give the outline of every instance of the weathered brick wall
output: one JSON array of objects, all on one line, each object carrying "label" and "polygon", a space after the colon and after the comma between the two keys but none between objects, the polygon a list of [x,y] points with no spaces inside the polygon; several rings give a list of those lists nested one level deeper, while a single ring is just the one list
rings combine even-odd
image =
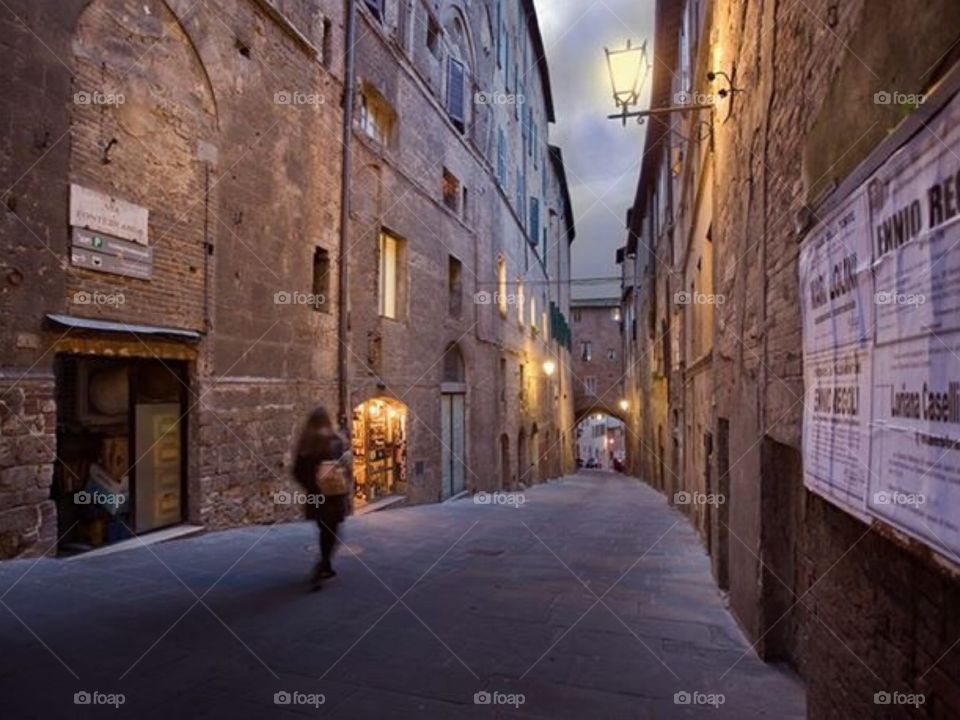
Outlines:
[{"label": "weathered brick wall", "polygon": [[[613,318],[613,311],[620,308],[614,301],[599,307],[584,304],[574,301],[572,309],[573,350],[574,404],[578,416],[595,408],[608,410],[619,416],[623,414],[618,404],[622,398],[622,385],[624,370],[622,351],[621,323]],[[583,342],[592,342],[592,355],[589,361],[583,358],[580,347]],[[587,378],[596,378],[596,394],[587,393],[584,383]],[[608,351],[613,351],[613,358],[608,358]],[[578,312],[580,319],[575,320]]]},{"label": "weathered brick wall", "polygon": [[[317,404],[336,403],[336,282],[331,281],[326,311],[275,302],[275,293],[311,292],[314,248],[329,249],[335,279],[339,195],[341,2],[310,0],[224,2],[59,2],[55,11],[43,3],[10,2],[1,15],[0,54],[13,72],[3,74],[2,125],[7,128],[0,154],[0,174],[5,188],[0,249],[2,327],[3,418],[0,458],[4,477],[0,487],[0,555],[31,554],[52,548],[57,523],[49,493],[55,451],[53,358],[65,334],[43,324],[47,312],[192,329],[204,334],[189,382],[189,518],[213,526],[273,520],[272,490],[289,481],[289,451],[304,413]],[[80,270],[68,264],[68,184],[72,181],[145,206],[150,210],[150,244],[155,253],[153,277],[148,281]],[[150,357],[160,345],[134,337],[108,351]],[[99,305],[76,301],[79,293],[122,296],[123,303]],[[112,103],[87,102],[75,93],[114,93]],[[277,93],[299,93],[303,102],[279,99]]]},{"label": "weathered brick wall", "polygon": [[[835,3],[824,0],[796,5],[780,2],[719,2],[713,10],[718,69],[736,73],[736,85],[745,91],[720,104],[718,115],[732,118],[717,127],[715,222],[718,289],[728,300],[717,315],[716,390],[718,419],[729,424],[730,493],[729,497],[731,606],[763,655],[795,661],[808,681],[810,717],[954,717],[960,712],[956,642],[958,577],[803,490],[800,468],[802,374],[795,215],[804,204],[815,206],[823,189],[852,169],[899,119],[897,112],[871,102],[876,90],[920,91],[933,76],[920,77],[951,44],[945,26],[957,28],[957,6],[944,2],[927,3],[905,15],[899,2]],[[874,705],[872,696],[879,690],[927,693],[927,703],[919,710]]]},{"label": "weathered brick wall", "polygon": [[[565,430],[567,454],[571,456],[570,430],[559,420],[572,416],[572,396],[554,398],[553,385],[543,376],[542,363],[548,356],[556,360],[556,343],[545,343],[541,318],[555,292],[547,282],[547,269],[527,243],[522,228],[525,210],[515,210],[515,169],[525,162],[520,124],[513,105],[495,106],[474,101],[474,92],[504,92],[503,72],[496,68],[496,54],[487,35],[484,4],[476,3],[462,9],[472,49],[466,130],[461,134],[446,116],[442,73],[447,59],[438,60],[426,46],[428,20],[422,3],[414,3],[408,46],[398,44],[397,15],[390,8],[383,23],[362,11],[358,47],[358,72],[361,84],[371,87],[390,104],[398,117],[392,138],[384,147],[356,131],[351,253],[352,406],[379,395],[398,399],[408,406],[409,499],[413,502],[434,502],[441,497],[442,453],[440,402],[444,350],[455,342],[463,356],[467,382],[466,487],[490,490],[507,483],[559,474],[560,432]],[[381,226],[405,241],[406,296],[399,319],[380,318],[378,304],[378,239]],[[497,259],[506,257],[509,295],[517,296],[517,279],[524,280],[524,322],[518,323],[518,308],[512,302],[504,319],[494,304],[474,304],[475,294],[497,290]],[[448,258],[452,255],[462,262],[462,313],[455,318],[448,310]],[[451,172],[468,192],[467,210],[453,211],[444,204],[442,190],[444,168]],[[507,136],[508,188],[501,190],[494,175],[497,159],[494,121],[502,124]],[[535,426],[544,461],[519,461],[517,442],[522,429],[530,438]],[[431,11],[450,41],[459,3],[431,3]],[[528,195],[536,192],[541,180],[541,162],[546,161],[546,124],[542,126],[537,169],[528,157]],[[534,69],[527,75],[527,100],[543,110],[545,99]],[[500,441],[507,435],[509,479],[502,478]],[[562,214],[558,186],[543,193],[550,206]],[[516,36],[517,3],[505,3],[505,13]],[[531,332],[529,302],[536,296],[538,333]],[[559,253],[559,227],[548,252]],[[569,265],[557,268],[555,278],[568,276]],[[561,366],[569,367],[569,356],[563,350]],[[524,364],[524,389],[520,385],[520,364]],[[500,359],[507,360],[501,376]]]},{"label": "weathered brick wall", "polygon": [[57,534],[55,505],[50,498],[56,442],[55,404],[52,377],[18,375],[14,377],[4,373],[0,382],[0,496],[0,557],[40,555],[55,549]]}]

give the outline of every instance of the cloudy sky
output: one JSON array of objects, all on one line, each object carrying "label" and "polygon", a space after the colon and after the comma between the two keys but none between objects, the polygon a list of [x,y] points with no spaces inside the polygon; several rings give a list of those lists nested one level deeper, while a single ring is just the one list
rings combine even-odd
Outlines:
[{"label": "cloudy sky", "polygon": [[[645,129],[633,123],[624,128],[620,123],[605,119],[613,110],[613,101],[603,48],[622,48],[629,37],[635,44],[652,39],[654,0],[535,0],[548,57],[557,121],[551,129],[551,143],[562,147],[573,202],[577,233],[572,252],[574,278],[604,278],[618,275],[613,253],[625,240],[625,215],[635,193]],[[607,297],[619,295],[619,284],[574,283],[574,297]]]}]

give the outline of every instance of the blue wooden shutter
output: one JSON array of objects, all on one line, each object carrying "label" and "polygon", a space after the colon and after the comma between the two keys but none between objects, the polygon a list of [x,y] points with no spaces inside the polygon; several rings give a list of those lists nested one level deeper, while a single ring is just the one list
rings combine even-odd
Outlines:
[{"label": "blue wooden shutter", "polygon": [[448,60],[448,73],[447,106],[449,116],[454,120],[463,123],[465,119],[464,106],[464,65],[458,60],[452,57]]}]

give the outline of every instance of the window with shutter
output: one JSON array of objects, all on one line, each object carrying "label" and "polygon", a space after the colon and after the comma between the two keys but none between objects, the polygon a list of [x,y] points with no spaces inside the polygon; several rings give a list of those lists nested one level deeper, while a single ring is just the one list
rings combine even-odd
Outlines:
[{"label": "window with shutter", "polygon": [[530,241],[535,247],[539,244],[540,238],[540,229],[539,231],[540,220],[539,199],[536,197],[530,197],[529,226]]},{"label": "window with shutter", "polygon": [[451,57],[448,62],[447,110],[450,117],[462,130],[465,121],[464,102],[464,90],[465,72],[463,63],[456,59]]},{"label": "window with shutter", "polygon": [[502,128],[498,128],[498,162],[497,166],[498,174],[498,179],[502,187],[506,190],[507,180],[506,155],[506,144],[504,132]]},{"label": "window with shutter", "polygon": [[367,6],[376,17],[382,22],[384,13],[383,14],[385,0],[365,0]]}]

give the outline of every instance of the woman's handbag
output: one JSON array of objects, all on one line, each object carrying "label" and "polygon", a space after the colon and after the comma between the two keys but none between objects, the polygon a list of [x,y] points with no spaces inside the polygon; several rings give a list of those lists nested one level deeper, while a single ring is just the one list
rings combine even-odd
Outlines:
[{"label": "woman's handbag", "polygon": [[323,461],[318,465],[316,473],[316,484],[319,492],[325,496],[339,496],[349,494],[351,481],[348,457],[349,451],[343,454],[339,460],[333,461]]}]

